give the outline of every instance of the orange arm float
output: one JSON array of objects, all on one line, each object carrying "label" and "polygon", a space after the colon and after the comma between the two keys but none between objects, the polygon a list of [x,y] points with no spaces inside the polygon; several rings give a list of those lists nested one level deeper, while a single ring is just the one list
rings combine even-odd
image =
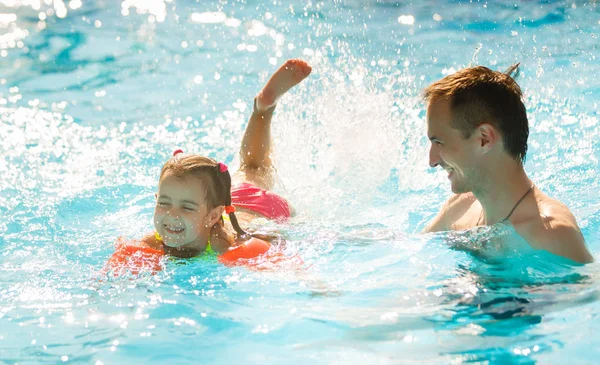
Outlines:
[{"label": "orange arm float", "polygon": [[238,259],[251,259],[266,253],[271,247],[271,245],[269,242],[256,238],[252,238],[243,244],[239,246],[233,248],[226,252],[222,254],[218,257],[218,261],[226,265],[234,265]]},{"label": "orange arm float", "polygon": [[121,236],[117,241],[116,245],[116,249],[107,262],[104,268],[103,273],[113,270],[115,276],[121,275],[128,271],[136,276],[141,270],[148,270],[154,273],[162,270],[161,262],[164,255],[164,251],[148,247],[128,244]]}]

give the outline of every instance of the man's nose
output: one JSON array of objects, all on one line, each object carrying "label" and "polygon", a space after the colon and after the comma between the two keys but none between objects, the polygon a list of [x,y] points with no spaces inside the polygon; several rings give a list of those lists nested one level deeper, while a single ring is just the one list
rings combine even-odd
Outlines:
[{"label": "man's nose", "polygon": [[435,145],[433,145],[430,147],[429,156],[429,164],[431,168],[438,166],[440,162],[440,158],[439,155],[438,150]]}]

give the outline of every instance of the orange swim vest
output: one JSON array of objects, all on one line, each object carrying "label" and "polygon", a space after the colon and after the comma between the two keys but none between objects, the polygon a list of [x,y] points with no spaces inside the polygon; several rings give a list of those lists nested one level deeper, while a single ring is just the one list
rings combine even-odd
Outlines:
[{"label": "orange swim vest", "polygon": [[[119,276],[129,273],[137,275],[141,272],[147,271],[155,274],[162,270],[165,253],[163,250],[137,245],[120,237],[115,246],[115,252],[112,254],[104,268],[103,273],[113,272],[115,276]],[[262,264],[261,256],[264,256],[265,260],[274,263],[281,262],[285,257],[282,253],[278,252],[267,254],[271,247],[269,242],[256,238],[252,238],[238,246],[234,247],[217,257],[218,261],[227,266],[236,266],[240,265],[252,267],[259,269],[264,268],[259,264]]]}]

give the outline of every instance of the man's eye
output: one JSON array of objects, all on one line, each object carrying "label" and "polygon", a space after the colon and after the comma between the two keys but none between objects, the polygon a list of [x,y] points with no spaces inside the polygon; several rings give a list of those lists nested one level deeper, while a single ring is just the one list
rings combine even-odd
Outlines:
[{"label": "man's eye", "polygon": [[169,204],[170,203],[162,202],[157,202],[157,205],[160,206],[168,206]]},{"label": "man's eye", "polygon": [[195,209],[191,207],[184,207],[184,210],[189,211],[195,211]]}]

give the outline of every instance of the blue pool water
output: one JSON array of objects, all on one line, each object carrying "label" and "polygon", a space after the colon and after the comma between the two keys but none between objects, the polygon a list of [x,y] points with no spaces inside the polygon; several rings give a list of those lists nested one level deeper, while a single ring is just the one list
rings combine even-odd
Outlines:
[{"label": "blue pool water", "polygon": [[[295,364],[501,363],[594,364],[600,355],[600,264],[574,267],[513,242],[480,256],[452,249],[453,243],[481,244],[488,235],[510,236],[509,226],[491,232],[418,235],[450,193],[444,173],[428,168],[423,107],[418,93],[430,82],[469,64],[483,64],[499,70],[520,61],[531,130],[526,170],[539,187],[571,207],[596,258],[600,253],[600,211],[598,102],[600,94],[599,6],[594,2],[515,1],[465,2],[439,0],[408,3],[388,1],[127,0],[123,1],[0,0],[0,281],[0,363],[184,364],[278,363]],[[164,273],[99,281],[98,274],[120,236],[136,238],[152,229],[153,196],[160,166],[176,147],[210,156],[235,166],[237,149],[253,97],[276,66],[291,57],[306,58],[313,66],[313,75],[280,102],[273,125],[276,162],[281,180],[279,188],[293,203],[299,214],[288,225],[267,227],[282,232],[288,240],[284,253],[301,256],[306,266],[260,272],[197,261],[168,261]]]}]

